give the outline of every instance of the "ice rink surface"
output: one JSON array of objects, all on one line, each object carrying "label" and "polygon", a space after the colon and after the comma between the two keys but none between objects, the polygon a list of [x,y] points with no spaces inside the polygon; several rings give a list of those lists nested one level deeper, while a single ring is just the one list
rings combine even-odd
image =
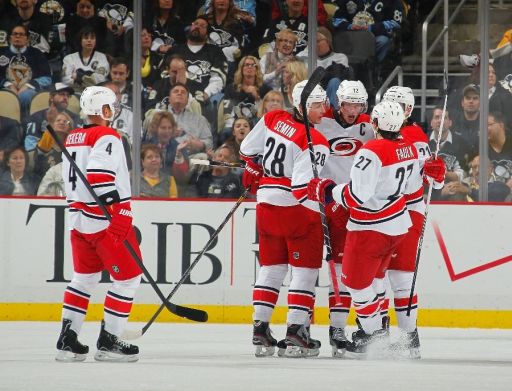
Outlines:
[{"label": "ice rink surface", "polygon": [[[512,390],[512,330],[494,330],[421,328],[422,359],[415,361],[390,361],[380,360],[356,361],[331,358],[327,326],[312,326],[312,336],[323,341],[320,357],[306,359],[256,358],[251,342],[252,327],[248,325],[155,323],[137,342],[141,351],[140,360],[135,363],[100,363],[94,361],[95,346],[100,322],[86,322],[79,339],[90,346],[89,356],[84,363],[59,363],[54,361],[55,345],[61,325],[54,322],[0,322],[0,390],[97,391],[213,390],[232,391],[300,390],[409,391],[432,390],[440,391],[499,390]],[[275,338],[283,338],[285,331],[284,324],[273,327]],[[129,323],[130,329],[139,330],[144,324]],[[397,336],[397,329],[392,326],[392,338]]]}]

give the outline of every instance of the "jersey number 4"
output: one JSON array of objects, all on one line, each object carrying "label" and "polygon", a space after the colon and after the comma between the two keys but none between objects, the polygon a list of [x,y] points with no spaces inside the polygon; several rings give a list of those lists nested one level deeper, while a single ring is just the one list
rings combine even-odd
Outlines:
[{"label": "jersey number 4", "polygon": [[[74,191],[76,188],[76,183],[78,179],[76,172],[73,165],[71,164],[70,163],[68,178],[68,183],[69,181],[72,185],[72,190]],[[71,157],[73,161],[76,161],[76,152],[71,153]]]}]

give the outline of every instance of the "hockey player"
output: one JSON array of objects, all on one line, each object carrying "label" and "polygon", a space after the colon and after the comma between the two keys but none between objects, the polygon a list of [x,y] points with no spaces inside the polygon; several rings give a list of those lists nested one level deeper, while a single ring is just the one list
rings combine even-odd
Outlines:
[{"label": "hockey player", "polygon": [[[350,171],[356,152],[369,140],[374,139],[374,133],[370,123],[370,117],[366,113],[368,95],[364,86],[360,81],[351,81],[345,80],[339,86],[336,93],[339,106],[336,110],[332,106],[316,127],[328,140],[330,148],[330,156],[322,171],[322,177],[333,179],[337,183],[348,183],[350,178]],[[335,300],[333,288],[331,283],[329,295],[329,338],[333,357],[342,357],[345,350],[347,339],[344,332],[351,305],[350,292],[339,282],[341,301],[341,306],[335,306]],[[337,276],[341,275],[341,265],[346,234],[346,227],[349,215],[348,210],[333,202],[325,206],[332,251]]]},{"label": "hockey player", "polygon": [[341,280],[350,292],[357,315],[359,330],[353,333],[352,340],[346,345],[346,356],[354,358],[361,358],[365,356],[369,345],[388,336],[388,330],[383,328],[380,306],[381,302],[373,286],[374,279],[383,279],[392,255],[412,224],[407,209],[406,202],[416,200],[422,197],[422,184],[416,149],[400,137],[400,129],[405,119],[403,110],[399,104],[394,102],[382,102],[374,107],[371,117],[373,128],[376,134],[376,139],[367,142],[356,154],[350,175],[350,182],[337,185],[330,179],[313,179],[308,186],[308,195],[310,199],[325,202],[333,199],[349,210],[350,214],[343,258]]},{"label": "hockey player", "polygon": [[102,271],[107,269],[113,281],[107,293],[104,303],[104,319],[97,343],[97,352],[94,358],[100,361],[138,361],[139,348],[118,339],[126,325],[135,293],[141,281],[141,270],[122,243],[126,238],[140,258],[140,252],[132,224],[130,180],[125,155],[119,134],[108,126],[114,116],[118,102],[114,93],[109,88],[93,86],[85,89],[80,97],[80,105],[90,124],[72,131],[66,139],[66,147],[98,196],[110,211],[112,218],[109,222],[67,159],[63,159],[63,175],[69,210],[69,223],[74,272],[72,279],[65,291],[62,315],[62,330],[57,343],[57,361],[85,361],[89,348],[77,340],[86,314],[91,294],[100,281]]},{"label": "hockey player", "polygon": [[[393,344],[392,348],[397,354],[416,359],[420,357],[420,343],[417,328],[417,314],[418,302],[417,293],[413,296],[410,315],[406,315],[407,312],[415,267],[418,244],[424,222],[425,204],[422,197],[407,203],[412,224],[404,239],[397,247],[388,268],[388,276],[394,299],[394,305],[398,326],[402,333],[399,343]],[[414,108],[414,96],[410,87],[392,86],[384,94],[383,101],[396,102],[402,105],[406,119],[400,133],[404,139],[415,147],[418,155],[421,173],[425,169],[425,175],[433,177],[433,184],[435,188],[442,188],[444,183],[445,164],[441,158],[432,159],[427,137],[421,126],[408,120]],[[375,282],[376,291],[382,297],[381,314],[386,317],[389,305],[389,299],[385,297],[385,287],[384,278]],[[440,167],[436,173],[434,165]]]},{"label": "hockey player", "polygon": [[[288,294],[288,312],[285,356],[294,357],[319,355],[320,342],[310,338],[307,322],[314,298],[315,285],[322,260],[323,238],[318,204],[307,199],[307,185],[313,174],[302,109],[300,105],[301,94],[308,80],[296,84],[292,92],[294,109],[294,114],[279,110],[269,112],[258,122],[241,144],[240,154],[246,163],[243,179],[244,188],[250,186],[253,193],[257,192],[257,202],[256,213],[259,238],[259,255],[260,271],[253,290],[254,320],[253,343],[256,347],[256,356],[268,356],[274,353],[277,342],[271,335],[269,324],[284,279],[291,265],[291,279]],[[319,123],[325,111],[326,93],[320,86],[316,86],[307,100],[307,117],[312,124]],[[329,148],[326,139],[316,129],[310,128],[314,149],[315,161],[320,172],[328,156]]]}]

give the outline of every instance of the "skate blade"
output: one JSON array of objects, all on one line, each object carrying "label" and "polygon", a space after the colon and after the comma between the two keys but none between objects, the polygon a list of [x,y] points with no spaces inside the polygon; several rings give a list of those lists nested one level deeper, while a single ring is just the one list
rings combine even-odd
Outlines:
[{"label": "skate blade", "polygon": [[303,347],[297,346],[287,346],[287,347],[284,353],[284,357],[291,358],[300,358],[307,357],[309,349]]},{"label": "skate blade", "polygon": [[260,346],[256,346],[255,356],[258,357],[268,357],[273,356],[273,355],[275,351],[275,347],[271,346],[267,347],[262,345]]},{"label": "skate blade", "polygon": [[320,350],[317,348],[309,348],[308,350],[307,348],[307,353],[306,357],[315,357],[319,356]]},{"label": "skate blade", "polygon": [[59,350],[55,358],[56,361],[61,362],[82,362],[86,360],[87,354],[77,354],[69,351]]},{"label": "skate blade", "polygon": [[367,353],[365,352],[352,352],[348,350],[346,350],[344,356],[344,358],[358,360],[365,360],[367,357]]},{"label": "skate blade", "polygon": [[98,350],[93,358],[97,361],[108,362],[134,362],[138,361],[139,357],[138,354],[130,355],[123,355],[111,352],[106,351]]},{"label": "skate blade", "polygon": [[333,346],[332,347],[332,357],[335,358],[343,358],[345,355],[346,349],[338,349],[337,347]]}]

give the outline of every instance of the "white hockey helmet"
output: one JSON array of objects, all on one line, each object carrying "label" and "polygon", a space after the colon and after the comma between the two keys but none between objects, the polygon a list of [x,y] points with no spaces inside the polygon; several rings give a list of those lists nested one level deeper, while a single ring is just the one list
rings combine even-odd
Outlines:
[{"label": "white hockey helmet", "polygon": [[[115,93],[109,88],[101,86],[92,86],[84,89],[80,98],[80,106],[84,115],[98,115],[105,120],[109,121],[113,119],[117,111],[117,107],[119,104]],[[103,117],[103,113],[102,109],[104,105],[109,105],[112,115],[108,118]]]},{"label": "white hockey helmet", "polygon": [[368,94],[362,82],[360,81],[343,80],[340,84],[336,92],[337,97],[339,106],[344,102],[351,103],[357,103],[365,105],[365,112],[367,107]]},{"label": "white hockey helmet", "polygon": [[415,104],[415,100],[412,89],[408,87],[402,86],[392,86],[384,93],[383,100],[384,101],[396,102],[405,105],[403,106],[405,117],[409,118],[412,113]]},{"label": "white hockey helmet", "polygon": [[[316,85],[308,97],[306,101],[306,106],[309,111],[311,104],[316,102],[327,103],[327,95],[324,89],[320,85]],[[294,87],[292,92],[293,106],[302,114],[301,101],[301,96],[302,92],[308,81],[307,79],[297,83]]]},{"label": "white hockey helmet", "polygon": [[391,132],[399,132],[405,120],[404,112],[401,105],[397,102],[382,101],[375,106],[372,111],[371,116],[372,122],[376,123],[379,130]]}]

